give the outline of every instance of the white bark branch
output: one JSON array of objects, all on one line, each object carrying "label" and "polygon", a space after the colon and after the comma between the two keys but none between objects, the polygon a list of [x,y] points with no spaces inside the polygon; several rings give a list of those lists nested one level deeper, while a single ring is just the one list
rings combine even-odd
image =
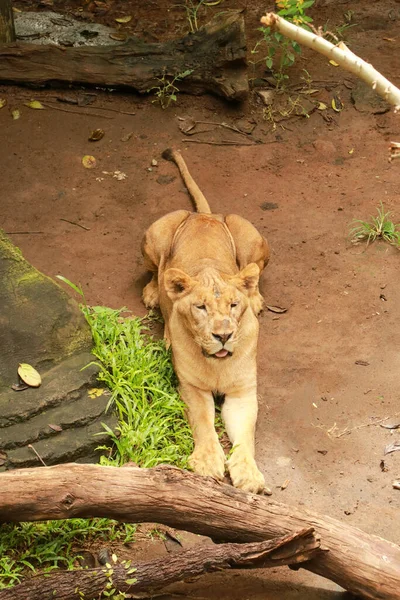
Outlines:
[{"label": "white bark branch", "polygon": [[342,41],[337,45],[332,44],[324,38],[295,25],[287,21],[275,13],[269,13],[260,19],[263,25],[279,31],[280,33],[302,45],[310,48],[324,55],[330,60],[332,60],[345,69],[353,73],[359,78],[368,84],[384,99],[395,107],[395,111],[400,110],[400,90],[381,74],[370,64],[360,58],[348,49]]}]

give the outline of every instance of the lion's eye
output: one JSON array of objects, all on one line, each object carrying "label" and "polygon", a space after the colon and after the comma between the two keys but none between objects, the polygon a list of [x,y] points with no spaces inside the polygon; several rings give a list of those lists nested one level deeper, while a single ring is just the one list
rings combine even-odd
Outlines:
[{"label": "lion's eye", "polygon": [[200,305],[197,305],[196,308],[200,310],[206,310],[206,305],[204,304]]},{"label": "lion's eye", "polygon": [[231,303],[231,308],[236,308],[234,307],[238,306],[238,302]]}]

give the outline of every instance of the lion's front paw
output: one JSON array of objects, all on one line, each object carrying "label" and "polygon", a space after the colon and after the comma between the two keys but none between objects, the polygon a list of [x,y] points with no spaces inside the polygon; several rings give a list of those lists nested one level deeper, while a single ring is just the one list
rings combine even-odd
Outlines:
[{"label": "lion's front paw", "polygon": [[153,279],[144,287],[143,292],[143,301],[147,309],[151,309],[156,308],[159,304],[159,296],[158,285],[157,281],[153,276]]},{"label": "lion's front paw", "polygon": [[258,316],[261,311],[262,311],[264,303],[264,299],[263,298],[259,292],[258,292],[250,296],[250,304],[253,311],[256,316]]},{"label": "lion's front paw", "polygon": [[257,467],[255,460],[251,455],[244,455],[234,450],[228,462],[229,473],[234,486],[247,492],[254,493],[260,493],[264,491],[265,487],[265,481],[264,477]]},{"label": "lion's front paw", "polygon": [[196,448],[189,458],[189,465],[195,473],[205,476],[210,476],[221,481],[224,477],[225,467],[225,456],[221,446],[218,443],[212,446],[202,447]]}]

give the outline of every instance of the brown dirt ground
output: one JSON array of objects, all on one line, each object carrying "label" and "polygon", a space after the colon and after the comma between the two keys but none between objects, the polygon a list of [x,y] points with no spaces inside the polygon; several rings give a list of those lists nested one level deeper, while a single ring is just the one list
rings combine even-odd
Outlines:
[{"label": "brown dirt ground", "polygon": [[[164,111],[148,98],[97,90],[97,100],[88,113],[102,107],[135,112],[135,116],[109,112],[110,119],[70,114],[54,110],[36,111],[23,107],[21,118],[13,122],[7,109],[0,111],[1,148],[1,224],[31,263],[53,278],[58,273],[83,286],[88,303],[123,307],[143,316],[140,294],[146,278],[139,245],[145,228],[166,212],[191,206],[175,167],[159,157],[167,146],[179,147],[215,212],[236,212],[250,219],[270,241],[273,256],[261,282],[267,303],[289,308],[282,316],[266,311],[262,314],[259,350],[259,385],[260,407],[257,437],[257,458],[276,499],[324,513],[400,544],[399,504],[400,492],[392,489],[392,481],[400,476],[400,452],[384,456],[384,445],[400,437],[379,426],[379,419],[396,416],[400,410],[398,391],[400,322],[397,315],[400,302],[398,251],[386,244],[352,245],[348,240],[349,225],[354,218],[367,218],[381,202],[399,218],[398,164],[388,164],[388,141],[400,139],[400,119],[392,112],[377,114],[356,111],[349,96],[355,80],[320,57],[305,52],[293,70],[290,81],[297,82],[304,68],[311,74],[318,99],[329,104],[334,93],[339,93],[345,108],[340,114],[328,109],[330,122],[317,110],[309,118],[291,119],[273,130],[253,92],[245,105],[235,106],[210,96],[194,97],[180,95],[177,104]],[[352,48],[398,85],[400,60],[399,2],[383,0],[376,2],[319,2],[313,12],[315,24],[341,25],[346,11],[352,9],[355,26],[346,33]],[[332,600],[345,597],[336,586],[308,573],[283,570],[209,575],[177,591],[191,598]],[[162,1],[145,2],[115,0],[109,13],[95,17],[109,24],[120,13],[135,16],[130,31],[151,39],[163,39],[184,33],[187,26],[182,9]],[[257,123],[254,136],[267,143],[253,146],[222,147],[187,143],[178,128],[177,117],[187,115],[199,120],[234,123],[237,118],[253,118]],[[12,108],[33,97],[46,102],[58,92],[2,86],[0,93]],[[263,1],[232,0],[225,5],[245,7],[251,48],[264,5]],[[91,129],[104,128],[107,135],[95,145],[86,140]],[[98,168],[86,171],[80,163],[84,154],[95,154]],[[69,10],[80,5],[78,1],[53,3],[56,10]],[[232,139],[228,131],[211,131],[206,139]],[[121,181],[101,172],[122,170],[128,177]],[[90,230],[67,223],[63,219],[81,223]],[[21,1],[14,3],[24,9],[31,3]],[[380,460],[384,459],[388,471],[381,471]],[[286,479],[290,482],[283,492],[279,488]],[[155,157],[159,165],[148,169]],[[129,141],[120,140],[132,131]]]}]

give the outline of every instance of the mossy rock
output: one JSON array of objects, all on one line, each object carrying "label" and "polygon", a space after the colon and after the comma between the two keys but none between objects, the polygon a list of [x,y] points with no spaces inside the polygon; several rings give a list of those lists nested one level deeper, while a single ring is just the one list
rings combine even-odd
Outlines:
[{"label": "mossy rock", "polygon": [[17,369],[20,362],[30,363],[40,372],[51,368],[66,358],[78,352],[89,351],[93,345],[90,329],[77,303],[58,285],[50,278],[42,274],[24,259],[20,250],[14,246],[4,233],[0,230],[0,367],[0,389],[9,388],[17,379]]}]

